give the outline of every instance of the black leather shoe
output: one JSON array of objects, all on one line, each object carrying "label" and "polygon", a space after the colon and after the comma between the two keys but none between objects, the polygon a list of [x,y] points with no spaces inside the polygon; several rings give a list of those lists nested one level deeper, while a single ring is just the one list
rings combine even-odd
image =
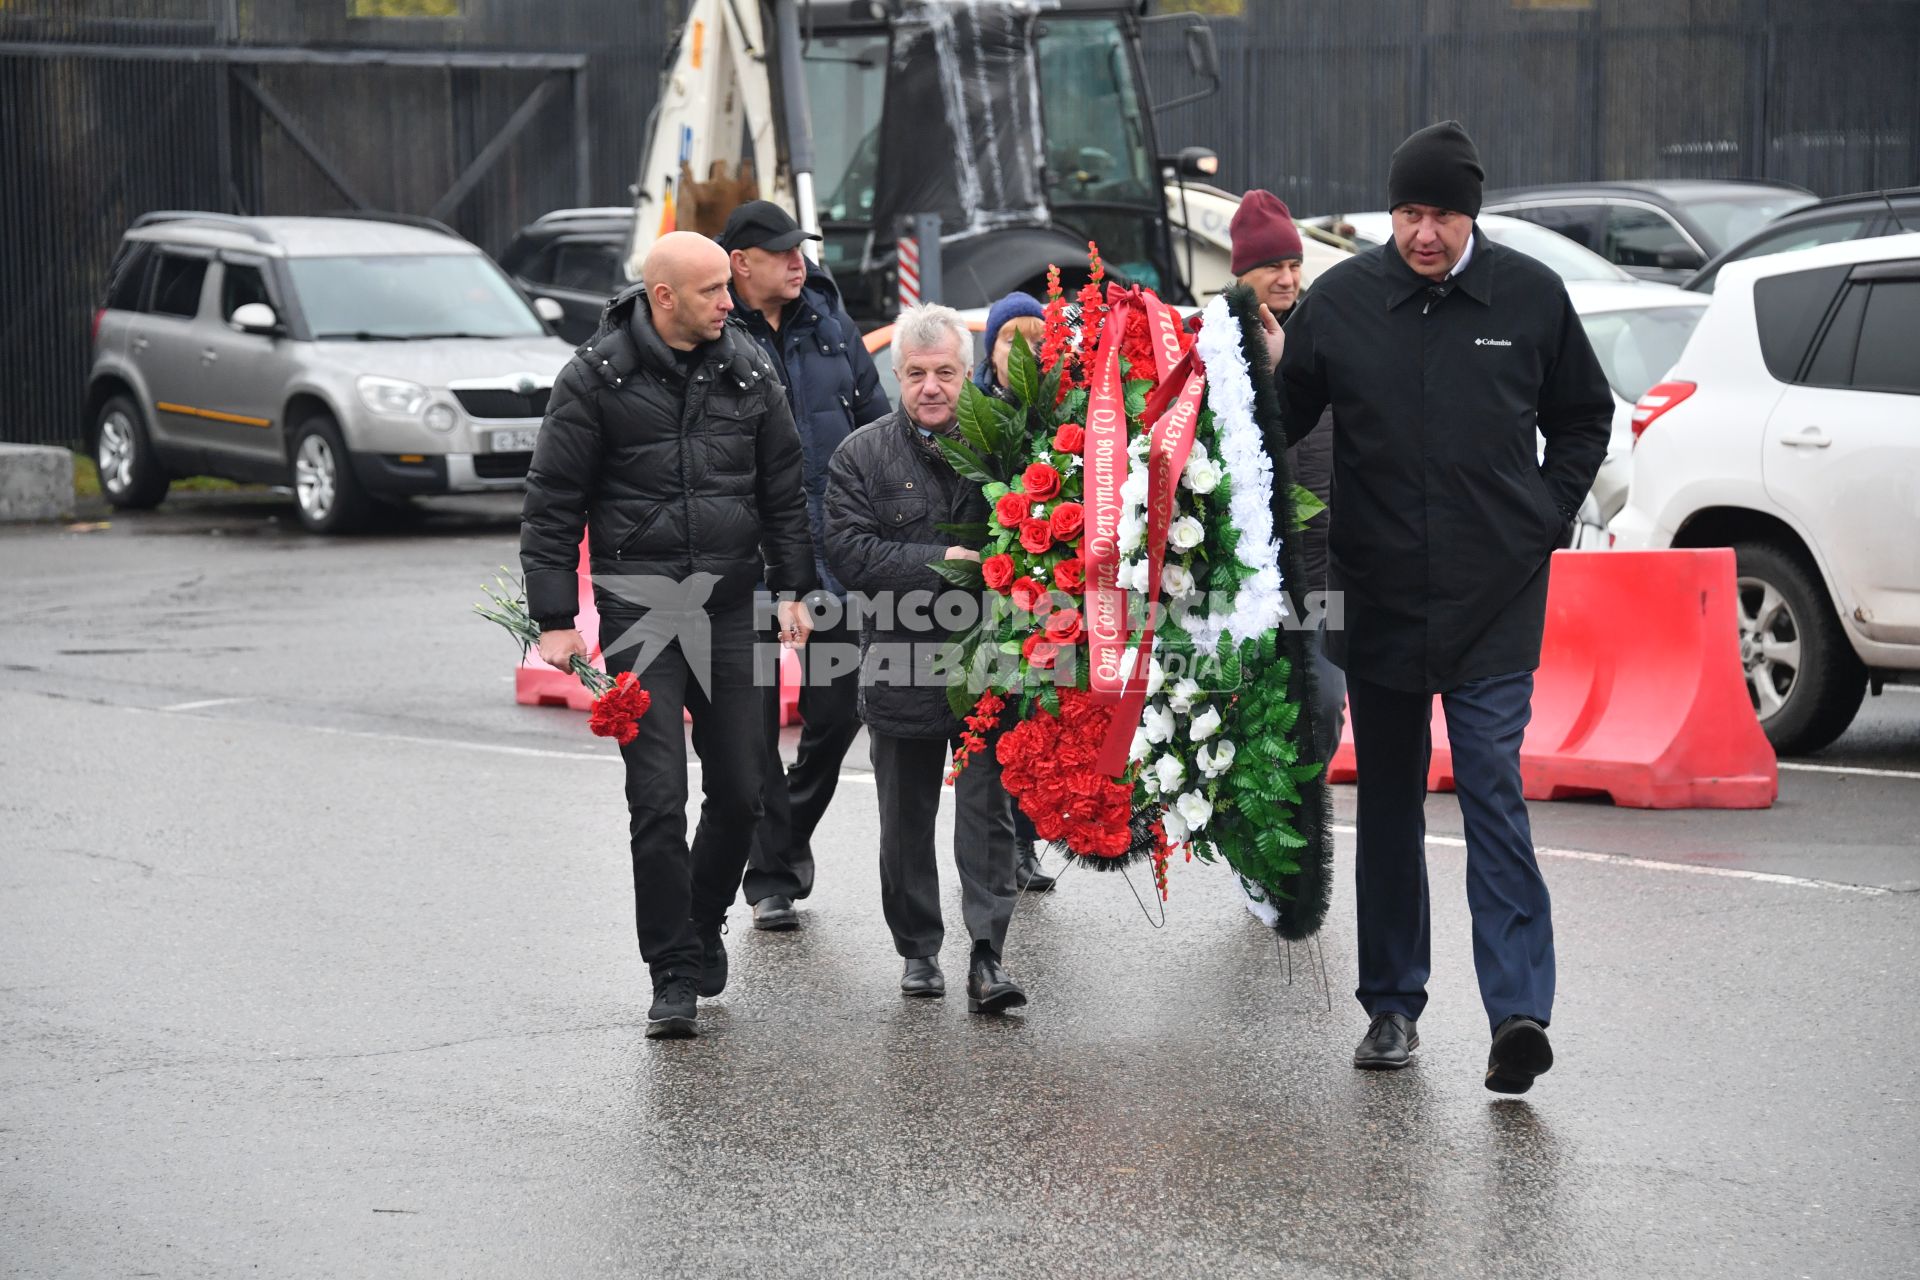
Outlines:
[{"label": "black leather shoe", "polygon": [[1486,1089],[1503,1094],[1522,1094],[1528,1091],[1536,1077],[1547,1072],[1553,1064],[1553,1054],[1544,1027],[1537,1021],[1521,1014],[1504,1019],[1494,1033],[1485,1080]]},{"label": "black leather shoe", "polygon": [[696,930],[702,949],[702,964],[698,985],[698,994],[703,997],[714,997],[723,993],[728,982],[729,964],[728,954],[722,938],[726,923],[722,920],[707,926],[699,926]]},{"label": "black leather shoe", "polygon": [[970,965],[967,988],[969,1013],[995,1013],[1026,1005],[1027,998],[1023,990],[1004,969],[998,956],[987,947],[975,947]]},{"label": "black leather shoe", "polygon": [[906,958],[901,983],[902,994],[917,997],[942,997],[945,991],[944,977],[936,956]]},{"label": "black leather shoe", "polygon": [[1017,856],[1015,874],[1016,885],[1023,890],[1039,893],[1051,890],[1056,882],[1056,877],[1044,873],[1033,841],[1022,839],[1017,842]]},{"label": "black leather shoe", "polygon": [[1367,1033],[1354,1052],[1353,1065],[1362,1070],[1397,1070],[1409,1066],[1412,1051],[1418,1048],[1419,1038],[1413,1021],[1398,1013],[1381,1013],[1372,1018]]},{"label": "black leather shoe", "polygon": [[784,896],[772,895],[753,904],[753,926],[756,930],[769,931],[785,931],[797,929],[799,925],[798,915],[792,900]]},{"label": "black leather shoe", "polygon": [[654,1001],[649,1011],[646,1038],[689,1038],[696,1035],[697,1000],[694,980],[690,977],[669,972],[656,980]]}]

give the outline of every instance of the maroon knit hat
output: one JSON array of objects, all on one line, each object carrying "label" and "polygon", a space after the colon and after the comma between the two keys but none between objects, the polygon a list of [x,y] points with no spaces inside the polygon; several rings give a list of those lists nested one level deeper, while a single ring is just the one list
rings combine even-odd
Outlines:
[{"label": "maroon knit hat", "polygon": [[1258,266],[1286,259],[1301,259],[1304,255],[1302,241],[1286,203],[1265,189],[1255,189],[1246,193],[1230,222],[1231,270],[1236,277]]}]

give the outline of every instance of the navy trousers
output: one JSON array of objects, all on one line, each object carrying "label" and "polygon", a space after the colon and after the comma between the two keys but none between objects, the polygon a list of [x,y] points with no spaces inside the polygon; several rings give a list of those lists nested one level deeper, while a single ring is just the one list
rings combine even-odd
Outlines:
[{"label": "navy trousers", "polygon": [[[1548,1024],[1556,984],[1549,895],[1535,857],[1519,771],[1519,748],[1530,717],[1531,671],[1470,682],[1442,695],[1467,846],[1467,888],[1477,975],[1490,1028],[1518,1013]],[[1358,999],[1370,1016],[1393,1011],[1417,1020],[1425,1006],[1430,965],[1429,893],[1424,848],[1425,779],[1429,763],[1431,696],[1386,688],[1348,674],[1358,776],[1356,873],[1359,956]]]}]

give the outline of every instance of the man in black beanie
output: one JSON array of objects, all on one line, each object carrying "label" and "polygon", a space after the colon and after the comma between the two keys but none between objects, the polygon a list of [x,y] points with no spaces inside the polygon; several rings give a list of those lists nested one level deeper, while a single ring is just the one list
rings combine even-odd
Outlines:
[{"label": "man in black beanie", "polygon": [[[1329,631],[1329,657],[1346,671],[1358,769],[1356,872],[1360,1002],[1371,1020],[1353,1060],[1363,1070],[1408,1066],[1431,967],[1423,811],[1432,695],[1442,696],[1467,844],[1467,885],[1478,979],[1493,1036],[1485,1082],[1495,1092],[1522,1093],[1553,1063],[1547,1035],[1556,978],[1548,892],[1534,856],[1518,761],[1541,644],[1550,559],[1593,481],[1608,442],[1613,397],[1558,275],[1475,232],[1484,174],[1471,138],[1450,120],[1416,132],[1393,153],[1387,182],[1394,242],[1357,255],[1322,275],[1280,331],[1270,324],[1286,438],[1268,441],[1275,451],[1309,433],[1330,404],[1335,422],[1329,589],[1343,595],[1345,630]],[[1536,461],[1536,429],[1547,439],[1544,461]]]}]

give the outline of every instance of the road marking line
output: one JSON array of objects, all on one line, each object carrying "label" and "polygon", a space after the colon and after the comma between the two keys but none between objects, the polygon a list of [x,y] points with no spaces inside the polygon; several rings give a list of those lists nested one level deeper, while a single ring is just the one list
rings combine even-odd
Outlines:
[{"label": "road marking line", "polygon": [[1789,762],[1779,762],[1778,767],[1783,770],[1838,774],[1855,774],[1864,776],[1897,778],[1913,780],[1920,780],[1920,771],[1892,770],[1860,767]]},{"label": "road marking line", "polygon": [[[1878,886],[1851,884],[1779,874],[1641,858],[1626,855],[1538,846],[1535,851],[1540,856],[1624,866],[1641,869],[1716,877],[1873,896],[1889,895],[1893,890]],[[1427,835],[1427,844],[1453,848],[1465,848],[1467,843],[1463,838],[1441,835]],[[1332,828],[1339,834],[1358,834],[1353,824],[1336,824]]]},{"label": "road marking line", "polygon": [[158,708],[165,712],[183,712],[251,701],[249,697],[228,697],[186,702]]},{"label": "road marking line", "polygon": [[[1893,891],[1879,886],[1858,885],[1770,873],[1639,858],[1625,855],[1537,846],[1537,855],[1658,871],[1691,874],[1875,896],[1888,894]],[[318,733],[439,748],[448,748],[528,758],[624,763],[620,755],[592,750],[566,751],[359,730],[307,724],[296,727]],[[1427,844],[1465,848],[1464,838],[1429,834]],[[841,773],[841,780],[873,784],[874,774],[847,769]],[[223,699],[160,709],[170,711],[245,699]],[[1334,832],[1349,835],[1358,833],[1352,824],[1334,824]],[[690,758],[689,768],[699,769],[700,761]]]}]

